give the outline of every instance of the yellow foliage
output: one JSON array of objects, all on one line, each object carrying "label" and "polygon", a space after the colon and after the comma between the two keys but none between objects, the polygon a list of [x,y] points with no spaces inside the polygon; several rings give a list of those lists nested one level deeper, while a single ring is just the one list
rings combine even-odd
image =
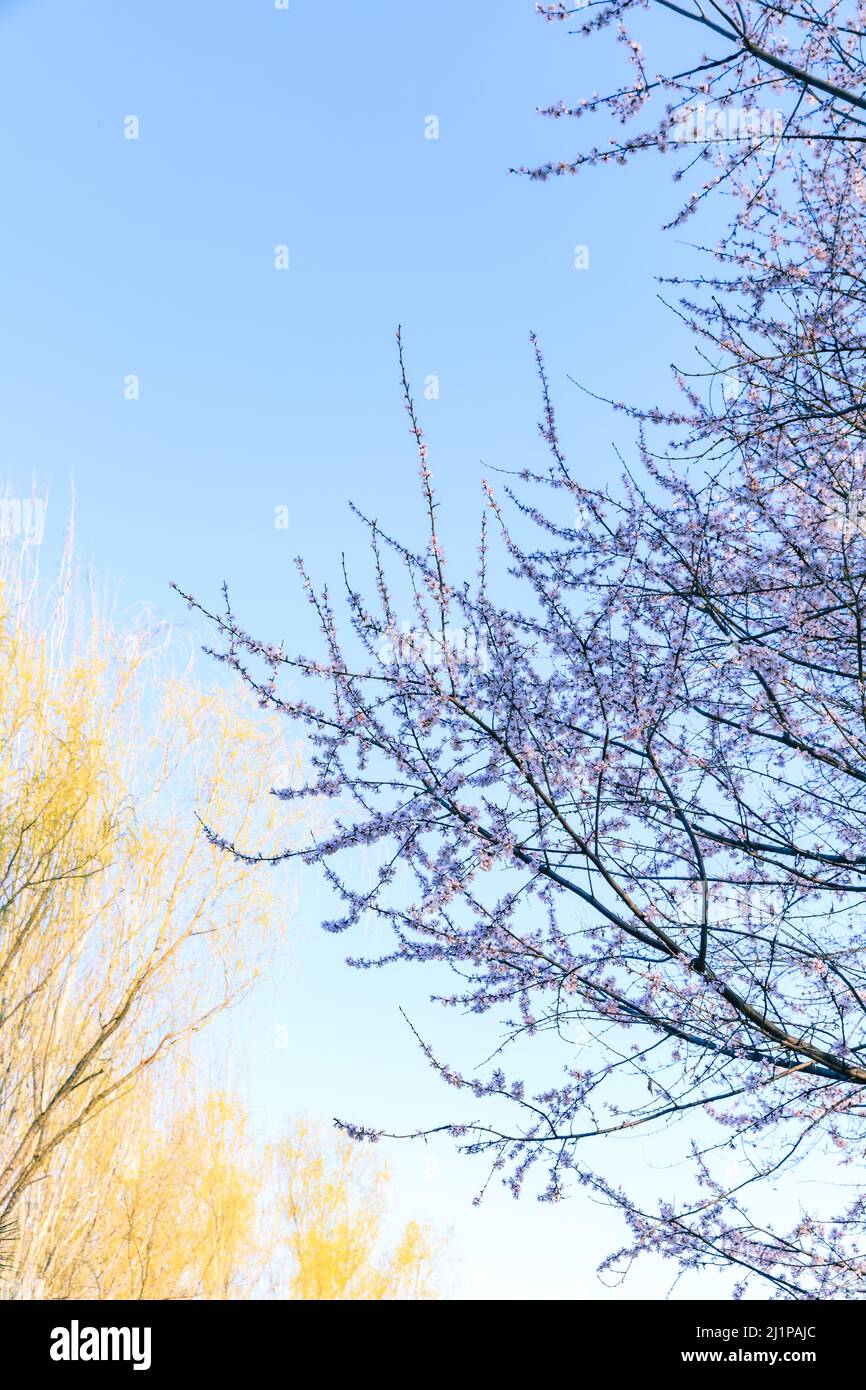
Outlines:
[{"label": "yellow foliage", "polygon": [[261,1258],[255,1230],[263,1176],[249,1138],[247,1117],[236,1100],[214,1091],[199,1102],[179,1106],[180,1089],[174,1077],[168,1106],[159,1104],[149,1076],[126,1098],[82,1132],[81,1141],[71,1146],[54,1174],[52,1203],[42,1205],[41,1218],[23,1233],[23,1252],[30,1295],[58,1299],[130,1299],[237,1298],[249,1294],[258,1278]]},{"label": "yellow foliage", "polygon": [[324,1136],[317,1127],[302,1119],[272,1151],[276,1194],[275,1211],[281,1244],[287,1257],[283,1266],[284,1296],[303,1300],[425,1299],[435,1297],[430,1279],[437,1258],[428,1232],[412,1220],[389,1239],[386,1218],[390,1180],[386,1163],[377,1161],[369,1149],[341,1135]]},{"label": "yellow foliage", "polygon": [[246,847],[271,847],[277,809],[262,784],[277,755],[272,736],[226,692],[200,690],[189,676],[168,676],[156,642],[130,640],[96,616],[74,624],[61,603],[46,617],[18,584],[0,590],[0,1218],[21,1213],[21,1200],[45,1201],[61,1146],[133,1086],[137,1079],[250,985],[274,924],[284,921],[264,876],[209,844],[196,818],[243,839]]},{"label": "yellow foliage", "polygon": [[19,1296],[59,1299],[155,1299],[275,1297],[292,1300],[427,1299],[435,1297],[431,1280],[438,1257],[428,1232],[414,1221],[394,1230],[388,1220],[388,1172],[368,1152],[303,1120],[295,1122],[281,1142],[264,1151],[252,1141],[248,1118],[237,1098],[215,1090],[182,1106],[178,1098],[192,1089],[192,1076],[182,1068],[161,1104],[150,1074],[126,1097],[82,1131],[53,1171],[52,1200],[22,1235],[22,1268],[17,1287]]}]

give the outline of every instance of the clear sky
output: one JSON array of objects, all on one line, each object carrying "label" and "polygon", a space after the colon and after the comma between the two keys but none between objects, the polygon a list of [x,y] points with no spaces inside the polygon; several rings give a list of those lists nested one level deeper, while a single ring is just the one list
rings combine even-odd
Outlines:
[{"label": "clear sky", "polygon": [[[168,588],[172,578],[207,601],[227,578],[237,610],[251,630],[298,650],[311,634],[291,558],[301,550],[316,578],[337,578],[341,551],[358,561],[360,534],[346,507],[350,496],[397,533],[418,536],[415,462],[399,395],[394,330],[402,322],[453,555],[470,566],[483,471],[540,461],[539,404],[527,334],[537,331],[549,365],[565,445],[582,476],[596,482],[619,470],[610,442],[624,427],[567,381],[569,374],[596,392],[653,403],[670,392],[668,363],[684,347],[676,319],[658,303],[654,274],[669,272],[689,254],[678,234],[660,233],[677,195],[664,161],[541,185],[507,174],[510,166],[575,154],[586,127],[540,119],[535,108],[613,85],[621,71],[614,45],[589,46],[537,18],[530,0],[491,3],[291,0],[287,12],[263,0],[0,0],[0,155],[4,210],[0,234],[0,491],[49,493],[45,555],[58,546],[75,484],[79,555],[116,589],[121,614],[142,603],[187,629],[191,618]],[[473,1049],[473,1038],[426,1006],[427,982],[388,972],[353,974],[343,964],[347,943],[318,931],[319,894],[304,880],[284,962],[271,983],[234,1018],[234,1079],[249,1092],[259,1126],[272,1131],[298,1109],[398,1128],[461,1117],[414,1047],[396,1007],[402,1001],[441,1044]],[[580,1196],[555,1208],[495,1191],[478,1211],[470,1203],[483,1174],[446,1144],[393,1150],[401,1204],[454,1233],[450,1291],[462,1296],[607,1297],[594,1265],[622,1235],[619,1221]],[[658,1296],[671,1276],[648,1267],[625,1285],[626,1296]],[[649,1160],[639,1140],[610,1162],[625,1172]],[[425,377],[438,377],[439,399],[423,400]],[[588,247],[589,269],[575,270],[575,246]],[[288,530],[273,525],[278,506],[288,507]],[[289,269],[275,268],[275,248],[285,246]]]}]

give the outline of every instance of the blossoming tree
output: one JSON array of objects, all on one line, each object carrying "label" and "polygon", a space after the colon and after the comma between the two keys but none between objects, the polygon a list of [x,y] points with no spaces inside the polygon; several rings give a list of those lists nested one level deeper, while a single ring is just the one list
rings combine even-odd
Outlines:
[{"label": "blossoming tree", "polygon": [[[219,653],[271,710],[306,727],[315,754],[311,784],[276,795],[331,798],[339,805],[329,835],[303,854],[321,867],[343,906],[329,930],[349,930],[371,911],[393,931],[393,944],[380,959],[452,968],[458,980],[441,1002],[505,1024],[494,1064],[468,1076],[418,1038],[443,1080],[487,1109],[447,1126],[469,1152],[485,1153],[516,1193],[537,1171],[542,1196],[557,1200],[577,1180],[624,1211],[631,1234],[610,1268],[650,1248],[693,1270],[715,1265],[779,1298],[859,1297],[866,1271],[866,1187],[843,1170],[862,1150],[866,1076],[866,846],[866,528],[863,524],[864,6],[680,5],[616,0],[577,13],[587,39],[614,27],[636,73],[618,92],[550,112],[637,122],[639,133],[531,172],[542,178],[655,150],[675,159],[678,178],[699,179],[676,220],[730,197],[733,211],[707,274],[678,288],[694,351],[692,368],[675,372],[681,404],[666,412],[611,403],[636,419],[636,461],[610,489],[589,489],[567,462],[537,345],[547,464],[487,492],[476,579],[454,578],[444,555],[431,472],[405,369],[402,389],[418,454],[427,535],[409,546],[367,518],[372,558],[369,596],[346,578],[346,622],[301,569],[324,638],[320,657],[294,656],[247,633],[229,608],[207,613],[225,640]],[[612,1179],[598,1153],[606,1138],[673,1127],[693,1178],[646,1200]],[[626,23],[647,8],[718,46],[680,71],[654,75]],[[763,1192],[815,1162],[834,1185],[810,1204],[766,1202]],[[361,891],[341,868],[362,844],[379,856],[376,883]],[[282,688],[283,673],[316,689],[308,699]],[[243,858],[256,858],[212,826],[212,839]],[[772,101],[773,119],[731,120]],[[405,641],[406,594],[419,640]],[[356,1138],[379,1132],[350,1122]]]}]

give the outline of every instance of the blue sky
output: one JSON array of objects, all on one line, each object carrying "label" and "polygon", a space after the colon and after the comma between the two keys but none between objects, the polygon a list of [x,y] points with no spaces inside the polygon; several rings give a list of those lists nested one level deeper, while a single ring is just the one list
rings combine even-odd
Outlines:
[{"label": "blue sky", "polygon": [[[597,392],[653,403],[670,394],[668,362],[685,348],[677,321],[658,302],[654,274],[669,272],[689,254],[680,235],[659,231],[676,206],[670,168],[661,160],[542,185],[508,175],[508,167],[575,153],[588,128],[539,118],[535,107],[614,85],[621,71],[614,45],[589,46],[536,18],[530,1],[345,4],[293,0],[287,13],[268,0],[76,0],[0,0],[0,147],[5,213],[0,230],[0,485],[15,495],[49,492],[46,556],[59,544],[75,482],[78,553],[116,592],[120,615],[143,603],[190,632],[190,616],[168,588],[172,578],[207,601],[227,578],[237,611],[254,631],[299,649],[311,635],[291,558],[302,550],[316,578],[337,577],[341,550],[358,563],[362,538],[346,507],[350,497],[404,536],[418,535],[415,462],[399,395],[394,329],[402,323],[453,556],[471,563],[482,473],[540,460],[538,395],[527,334],[535,329],[546,354],[566,447],[581,476],[595,482],[617,474],[611,439],[625,440],[622,423],[567,382],[569,374]],[[233,1022],[233,1077],[249,1092],[261,1129],[274,1130],[297,1109],[399,1126],[453,1118],[453,1108],[409,1040],[396,1003],[424,1011],[425,982],[388,973],[355,975],[344,968],[345,943],[317,931],[320,896],[304,880],[284,964]],[[664,1286],[650,1267],[612,1295],[595,1280],[595,1262],[622,1237],[619,1222],[581,1196],[555,1209],[494,1191],[480,1211],[470,1206],[481,1172],[445,1146],[403,1147],[391,1155],[403,1206],[453,1231],[452,1293],[470,1296],[657,1296]],[[643,1150],[634,1140],[613,1167],[639,1164]],[[423,400],[423,380],[438,376],[439,399]],[[574,269],[575,245],[589,248],[589,269]],[[288,507],[289,530],[274,528],[275,507]],[[275,269],[275,247],[288,247],[289,270]],[[428,116],[438,117],[439,139],[424,139]],[[124,398],[129,377],[138,378],[139,399]],[[124,137],[134,116],[139,138]]]}]

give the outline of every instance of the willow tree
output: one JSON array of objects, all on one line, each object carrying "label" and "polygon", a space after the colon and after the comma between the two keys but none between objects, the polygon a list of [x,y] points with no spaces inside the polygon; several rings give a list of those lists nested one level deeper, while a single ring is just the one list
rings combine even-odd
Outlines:
[{"label": "willow tree", "polygon": [[0,1222],[23,1229],[57,1198],[51,1183],[81,1131],[134,1092],[139,1082],[250,986],[263,952],[284,918],[276,897],[240,866],[227,864],[201,837],[195,813],[226,816],[263,845],[273,822],[257,808],[262,761],[277,757],[274,741],[253,710],[241,711],[223,693],[203,691],[188,672],[172,675],[164,635],[145,622],[127,629],[79,610],[68,555],[53,599],[10,548],[5,551],[0,606]]},{"label": "willow tree", "polygon": [[13,1265],[0,1289],[10,1297],[113,1300],[243,1299],[268,1296],[288,1300],[381,1300],[433,1298],[442,1255],[430,1232],[415,1221],[399,1223],[393,1213],[394,1190],[385,1166],[344,1139],[304,1119],[291,1119],[274,1145],[263,1144],[239,1095],[203,1085],[188,1058],[166,1075],[151,1071],[126,1096],[100,1114],[57,1153],[47,1184],[49,1199],[34,1205],[15,1242]]},{"label": "willow tree", "polygon": [[258,1285],[267,1251],[259,1239],[258,1215],[262,1192],[262,1159],[251,1140],[249,1120],[238,1098],[213,1089],[201,1091],[194,1069],[186,1058],[183,1065],[148,1071],[131,1089],[59,1147],[31,1200],[24,1199],[13,1268],[1,1290],[10,1298],[83,1299],[232,1299],[250,1297]]},{"label": "willow tree", "polygon": [[270,1151],[273,1197],[268,1216],[274,1236],[274,1289],[293,1299],[324,1301],[422,1299],[435,1297],[435,1279],[443,1256],[430,1231],[418,1222],[396,1223],[391,1210],[392,1184],[387,1164],[360,1150],[344,1136],[326,1132],[308,1120],[299,1119]]}]

